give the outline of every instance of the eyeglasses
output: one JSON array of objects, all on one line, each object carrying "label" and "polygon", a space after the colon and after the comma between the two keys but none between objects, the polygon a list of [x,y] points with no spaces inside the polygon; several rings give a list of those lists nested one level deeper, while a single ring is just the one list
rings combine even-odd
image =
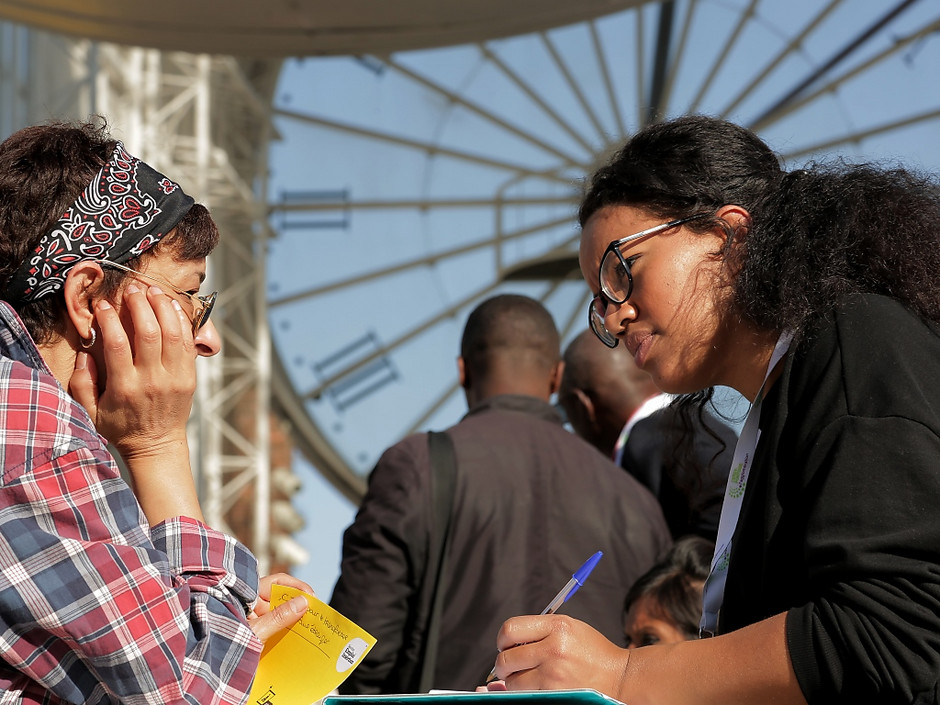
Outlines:
[{"label": "eyeglasses", "polygon": [[125,266],[111,261],[98,259],[93,261],[100,265],[115,268],[155,282],[188,299],[193,308],[193,312],[191,316],[193,337],[195,337],[198,332],[208,321],[218,296],[218,292],[213,292],[207,296],[196,295],[186,291],[181,290],[168,282],[152,275],[137,271]]},{"label": "eyeglasses", "polygon": [[588,315],[590,328],[605,345],[611,348],[616,347],[619,341],[615,335],[606,329],[605,320],[606,309],[609,303],[622,304],[630,298],[633,288],[633,280],[630,263],[623,255],[622,246],[641,238],[661,233],[689,222],[710,215],[705,213],[701,213],[675,220],[632,234],[609,243],[603,254],[598,272],[599,293],[590,301]]}]

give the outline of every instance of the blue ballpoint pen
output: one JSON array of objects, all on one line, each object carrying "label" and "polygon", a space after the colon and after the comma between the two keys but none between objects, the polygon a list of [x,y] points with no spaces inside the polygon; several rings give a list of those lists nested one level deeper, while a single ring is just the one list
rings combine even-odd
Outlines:
[{"label": "blue ballpoint pen", "polygon": [[[603,551],[598,551],[587,560],[572,576],[568,582],[556,595],[542,611],[540,615],[551,614],[556,612],[584,583],[587,578],[603,555]],[[486,680],[486,684],[495,679],[495,665]]]}]

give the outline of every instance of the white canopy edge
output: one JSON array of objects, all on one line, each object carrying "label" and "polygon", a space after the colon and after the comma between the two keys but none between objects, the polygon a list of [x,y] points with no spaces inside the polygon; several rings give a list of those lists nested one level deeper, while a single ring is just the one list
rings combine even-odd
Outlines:
[{"label": "white canopy edge", "polygon": [[480,41],[561,26],[616,12],[642,3],[643,0],[421,0],[164,0],[155,3],[129,0],[0,0],[0,18],[68,35],[121,44],[187,52],[265,57],[375,54]]}]

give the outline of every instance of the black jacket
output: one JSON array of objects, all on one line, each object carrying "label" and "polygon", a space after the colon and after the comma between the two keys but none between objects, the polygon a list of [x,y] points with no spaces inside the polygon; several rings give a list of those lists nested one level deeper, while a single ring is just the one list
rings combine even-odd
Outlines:
[{"label": "black jacket", "polygon": [[720,626],[726,632],[785,611],[789,654],[808,703],[937,703],[940,678],[940,339],[937,327],[926,325],[893,300],[876,296],[855,296],[789,355],[782,374],[765,401],[760,421],[761,435],[734,539]]},{"label": "black jacket", "polygon": [[690,445],[688,458],[676,447],[683,434],[680,412],[671,406],[659,410],[636,422],[628,435],[621,459],[621,466],[653,492],[660,502],[668,525],[674,539],[693,533],[715,542],[727,478],[732,462],[737,436],[729,426],[707,415],[701,422],[697,415],[693,416],[690,437],[685,441]]}]

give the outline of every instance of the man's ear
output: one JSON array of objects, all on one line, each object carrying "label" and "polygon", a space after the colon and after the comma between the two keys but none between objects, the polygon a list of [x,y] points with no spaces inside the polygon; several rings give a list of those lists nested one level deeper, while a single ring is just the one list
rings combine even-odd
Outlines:
[{"label": "man's ear", "polygon": [[91,338],[94,321],[94,304],[101,296],[97,294],[102,288],[105,276],[100,265],[92,261],[87,260],[78,263],[71,268],[65,279],[63,290],[67,314],[70,321],[80,337],[84,339]]},{"label": "man's ear", "polygon": [[578,400],[578,406],[583,410],[583,414],[589,425],[593,428],[596,421],[596,413],[592,398],[585,391],[579,388],[574,388],[573,391]]},{"label": "man's ear", "polygon": [[466,390],[469,384],[469,380],[467,375],[467,371],[464,359],[459,355],[457,359],[458,376],[458,380],[461,387]]},{"label": "man's ear", "polygon": [[559,361],[555,363],[550,375],[549,386],[550,395],[557,393],[557,392],[560,387],[564,371],[565,361]]}]

